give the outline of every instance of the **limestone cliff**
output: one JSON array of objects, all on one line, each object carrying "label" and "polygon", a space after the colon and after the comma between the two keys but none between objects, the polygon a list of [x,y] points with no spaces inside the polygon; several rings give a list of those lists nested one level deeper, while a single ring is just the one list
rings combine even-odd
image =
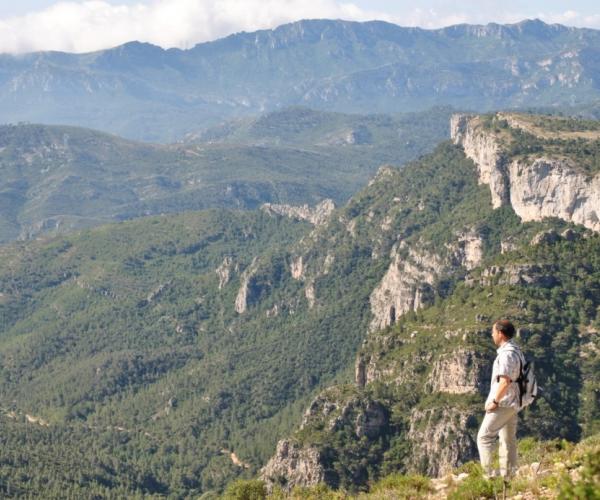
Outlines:
[{"label": "limestone cliff", "polygon": [[[458,114],[451,118],[451,136],[454,143],[462,146],[467,157],[473,160],[477,167],[480,183],[489,185],[494,209],[509,203],[522,221],[538,221],[545,217],[555,217],[584,226],[595,231],[600,231],[600,174],[591,175],[579,169],[575,161],[568,157],[549,156],[542,152],[532,158],[528,155],[512,157],[507,154],[506,141],[501,132],[484,127],[482,117]],[[515,126],[514,119],[505,121],[510,126]],[[508,115],[499,115],[504,119]]]},{"label": "limestone cliff", "polygon": [[558,283],[556,276],[556,267],[550,264],[512,264],[504,266],[491,266],[481,270],[478,276],[468,275],[465,281],[468,286],[472,286],[478,284],[483,286],[498,285],[510,285],[533,286],[544,288],[550,288]]},{"label": "limestone cliff", "polygon": [[260,477],[268,484],[269,489],[276,485],[289,489],[295,486],[311,486],[325,481],[325,473],[323,465],[321,463],[321,455],[318,449],[314,447],[304,447],[292,440],[281,440],[278,444],[275,454],[261,471]]},{"label": "limestone cliff", "polygon": [[434,363],[426,384],[426,389],[432,392],[438,392],[454,394],[475,394],[479,393],[483,394],[488,387],[491,374],[491,360],[481,354],[468,349],[460,348],[442,356]]},{"label": "limestone cliff", "polygon": [[236,296],[235,303],[235,311],[239,314],[243,314],[246,310],[253,294],[253,283],[254,275],[257,269],[257,258],[254,258],[251,264],[242,274],[240,278],[240,287]]},{"label": "limestone cliff", "polygon": [[413,471],[435,477],[448,473],[454,468],[469,460],[477,459],[477,448],[473,435],[478,423],[474,414],[459,408],[444,407],[422,410],[415,409],[411,412],[408,437],[413,446],[412,458],[410,467]]},{"label": "limestone cliff", "polygon": [[294,219],[303,220],[307,221],[316,226],[324,225],[335,209],[335,205],[331,199],[325,199],[313,208],[309,207],[308,205],[296,206],[266,203],[261,206],[261,210],[271,215],[276,215],[288,217]]},{"label": "limestone cliff", "polygon": [[[358,442],[367,447],[384,433],[388,425],[388,412],[383,404],[357,392],[344,393],[335,387],[326,390],[314,399],[304,414],[300,430],[316,426],[323,427],[327,433],[346,433],[351,440]],[[335,453],[320,446],[311,444],[303,444],[293,439],[284,439],[279,441],[275,454],[261,471],[261,477],[270,489],[277,485],[289,490],[295,486],[309,486],[322,482],[335,486],[339,484],[341,474],[332,467],[332,460],[335,460]]]},{"label": "limestone cliff", "polygon": [[226,256],[223,261],[215,271],[219,279],[219,283],[218,287],[220,291],[230,280],[233,265],[233,261],[230,256]]},{"label": "limestone cliff", "polygon": [[[346,454],[368,453],[371,459],[388,439],[401,438],[407,443],[408,451],[404,461],[405,471],[438,476],[443,475],[462,464],[477,457],[475,435],[481,409],[479,404],[444,404],[434,397],[432,406],[406,407],[405,397],[377,400],[371,391],[374,381],[378,387],[388,387],[388,394],[393,394],[396,386],[402,395],[408,386],[423,394],[481,395],[488,389],[491,361],[488,356],[457,342],[458,348],[436,354],[437,349],[432,345],[431,352],[421,356],[421,348],[413,356],[402,356],[400,362],[396,352],[398,348],[413,350],[407,345],[418,339],[409,335],[406,341],[392,341],[393,335],[378,333],[363,347],[356,363],[357,388],[353,390],[344,385],[326,389],[314,399],[305,412],[299,432],[302,437],[316,431],[320,437],[317,444],[309,440],[303,444],[285,439],[279,442],[276,453],[262,473],[262,478],[271,486],[279,484],[288,488],[298,485],[312,485],[317,477],[331,486],[337,487],[343,479],[343,474],[349,474],[346,479],[360,484],[362,476],[359,468],[345,471],[334,464],[346,462]],[[395,406],[404,408],[395,414]],[[370,366],[372,372],[367,375]]]},{"label": "limestone cliff", "polygon": [[483,239],[479,233],[472,231],[459,235],[458,240],[455,244],[447,246],[452,253],[451,257],[452,263],[456,266],[464,266],[468,271],[479,265],[483,257]]},{"label": "limestone cliff", "polygon": [[436,279],[445,269],[445,265],[438,256],[422,251],[409,248],[403,242],[392,249],[390,266],[377,288],[371,294],[370,301],[373,318],[371,325],[372,331],[384,328],[393,324],[399,316],[409,311],[415,311],[432,301],[434,296],[433,286]]}]

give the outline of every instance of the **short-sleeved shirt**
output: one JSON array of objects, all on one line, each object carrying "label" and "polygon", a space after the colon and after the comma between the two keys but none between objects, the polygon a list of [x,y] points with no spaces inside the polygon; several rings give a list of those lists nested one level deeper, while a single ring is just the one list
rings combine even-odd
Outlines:
[{"label": "short-sleeved shirt", "polygon": [[491,403],[495,396],[499,382],[499,376],[506,376],[510,378],[511,382],[505,395],[498,403],[500,407],[512,407],[518,410],[520,409],[519,394],[519,388],[516,382],[520,374],[523,357],[520,347],[510,340],[497,349],[497,355],[493,367],[490,392],[485,404]]}]

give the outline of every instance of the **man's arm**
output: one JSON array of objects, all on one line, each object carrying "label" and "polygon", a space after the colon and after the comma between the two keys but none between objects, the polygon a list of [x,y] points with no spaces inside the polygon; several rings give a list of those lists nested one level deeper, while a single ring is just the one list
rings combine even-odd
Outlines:
[{"label": "man's arm", "polygon": [[504,397],[511,383],[511,379],[505,375],[499,375],[499,381],[495,396],[493,401],[487,404],[485,408],[486,411],[491,411],[495,410],[498,406],[499,401]]}]

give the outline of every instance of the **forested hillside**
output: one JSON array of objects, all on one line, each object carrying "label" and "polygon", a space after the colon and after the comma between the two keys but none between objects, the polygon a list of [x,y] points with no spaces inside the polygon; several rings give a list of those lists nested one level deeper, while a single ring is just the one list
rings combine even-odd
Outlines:
[{"label": "forested hillside", "polygon": [[135,142],[95,131],[64,126],[21,125],[0,127],[0,242],[62,233],[110,222],[144,216],[212,208],[255,209],[265,202],[313,205],[329,197],[337,204],[343,203],[363,186],[381,164],[390,163],[401,165],[431,150],[440,141],[449,136],[447,123],[451,109],[441,108],[421,113],[397,115],[349,115],[319,112],[301,108],[293,108],[265,115],[242,122],[230,122],[183,143],[166,146]]}]

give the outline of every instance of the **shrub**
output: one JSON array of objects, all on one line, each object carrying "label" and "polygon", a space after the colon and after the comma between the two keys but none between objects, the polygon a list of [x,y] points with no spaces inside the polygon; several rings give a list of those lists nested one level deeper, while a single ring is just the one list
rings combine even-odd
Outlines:
[{"label": "shrub", "polygon": [[503,482],[502,478],[494,478],[489,480],[480,475],[470,476],[460,483],[457,486],[454,490],[450,492],[447,498],[450,500],[474,500],[482,498],[495,498],[502,494],[503,488]]},{"label": "shrub", "polygon": [[341,500],[347,498],[347,495],[341,491],[335,491],[333,490],[325,484],[322,483],[317,485],[309,487],[295,487],[292,491],[290,497],[295,500]]},{"label": "shrub", "polygon": [[259,480],[240,480],[230,483],[226,489],[223,498],[226,500],[264,500],[267,496],[267,490],[264,482]]},{"label": "shrub", "polygon": [[584,458],[584,462],[582,466],[578,471],[579,478],[574,480],[565,474],[559,486],[559,500],[573,499],[590,500],[600,499],[600,451],[595,451],[587,454]]},{"label": "shrub", "polygon": [[413,498],[423,496],[429,492],[433,491],[430,479],[421,475],[412,475],[392,474],[379,480],[371,488],[371,493],[381,493],[392,490],[395,498]]}]

